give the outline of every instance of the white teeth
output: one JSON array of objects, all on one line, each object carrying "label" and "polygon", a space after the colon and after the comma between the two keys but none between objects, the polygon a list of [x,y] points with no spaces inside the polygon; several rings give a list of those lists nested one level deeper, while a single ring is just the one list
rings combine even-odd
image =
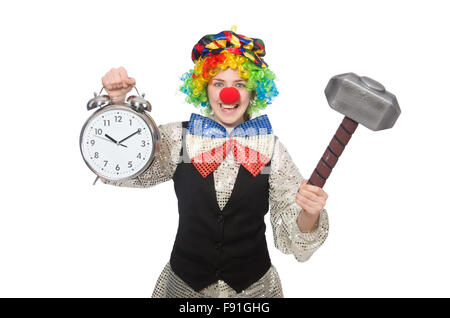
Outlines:
[{"label": "white teeth", "polygon": [[233,106],[226,106],[221,104],[219,105],[223,108],[230,109],[236,108],[238,105],[237,104]]}]

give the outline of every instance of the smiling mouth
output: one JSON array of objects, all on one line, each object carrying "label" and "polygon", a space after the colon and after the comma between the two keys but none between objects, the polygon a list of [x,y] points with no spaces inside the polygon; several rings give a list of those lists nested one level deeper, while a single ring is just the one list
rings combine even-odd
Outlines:
[{"label": "smiling mouth", "polygon": [[233,109],[238,107],[239,106],[238,104],[234,105],[226,105],[220,104],[220,107],[226,109]]}]

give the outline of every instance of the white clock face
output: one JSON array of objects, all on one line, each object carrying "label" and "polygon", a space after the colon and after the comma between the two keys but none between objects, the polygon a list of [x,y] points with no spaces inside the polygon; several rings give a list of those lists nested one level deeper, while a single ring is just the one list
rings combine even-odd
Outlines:
[{"label": "white clock face", "polygon": [[101,176],[111,180],[116,180],[128,178],[136,174],[142,170],[150,159],[153,151],[153,141],[150,129],[142,118],[134,113],[123,109],[112,109],[100,113],[92,117],[86,125],[82,133],[81,142],[81,148],[83,156],[88,166]]}]

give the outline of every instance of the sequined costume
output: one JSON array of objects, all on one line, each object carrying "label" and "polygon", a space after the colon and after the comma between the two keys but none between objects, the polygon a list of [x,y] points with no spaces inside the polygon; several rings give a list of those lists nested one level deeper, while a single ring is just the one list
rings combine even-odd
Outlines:
[{"label": "sequined costume", "polygon": [[[302,262],[308,260],[311,256],[324,242],[328,233],[328,217],[325,208],[321,211],[317,227],[310,233],[301,233],[296,221],[301,209],[295,200],[297,190],[301,183],[302,177],[283,144],[275,137],[273,138],[267,138],[257,144],[250,144],[251,148],[256,149],[261,153],[264,161],[264,153],[271,157],[270,173],[268,177],[269,191],[270,218],[273,230],[275,246],[285,254],[293,254],[298,261]],[[211,297],[283,297],[282,286],[277,272],[273,264],[261,278],[239,293],[221,279],[199,291],[193,289],[176,274],[168,263],[163,270],[158,280],[152,296],[169,298],[184,297],[192,298]],[[161,134],[161,149],[153,165],[145,174],[133,180],[122,182],[101,181],[119,186],[136,187],[149,187],[172,179],[180,160],[180,151],[183,145],[182,140],[183,133],[182,122],[174,122],[159,126]],[[238,152],[234,151],[225,151],[223,160],[210,171],[214,177],[214,184],[218,206],[223,210],[231,195],[243,159],[237,160]],[[197,154],[206,152],[203,145],[194,138],[188,144],[192,159]],[[213,145],[221,146],[220,140],[212,140]],[[200,173],[203,168],[197,167]],[[250,165],[246,169],[253,169]]]}]

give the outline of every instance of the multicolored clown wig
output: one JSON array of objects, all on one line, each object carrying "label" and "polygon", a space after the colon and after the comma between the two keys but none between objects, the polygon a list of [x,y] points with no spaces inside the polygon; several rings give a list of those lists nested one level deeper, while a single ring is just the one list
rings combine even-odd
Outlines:
[{"label": "multicolored clown wig", "polygon": [[264,109],[267,105],[272,103],[272,99],[279,94],[274,82],[275,74],[267,68],[268,66],[261,57],[265,56],[265,47],[262,40],[237,34],[233,31],[224,31],[217,34],[204,35],[194,47],[192,53],[192,59],[195,64],[194,69],[184,74],[180,79],[184,82],[179,90],[187,95],[186,101],[201,109],[205,115],[210,115],[211,111],[211,107],[208,100],[207,91],[207,86],[212,77],[216,76],[220,71],[229,68],[236,69],[240,77],[247,80],[246,89],[252,93],[252,100],[246,112],[248,119],[253,115]]}]

